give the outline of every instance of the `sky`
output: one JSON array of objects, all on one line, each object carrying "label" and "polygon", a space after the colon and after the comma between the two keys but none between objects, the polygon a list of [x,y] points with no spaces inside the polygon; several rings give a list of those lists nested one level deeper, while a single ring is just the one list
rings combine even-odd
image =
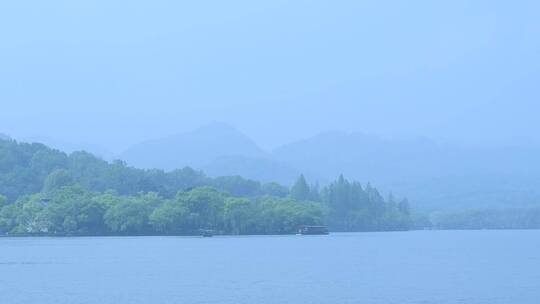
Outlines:
[{"label": "sky", "polygon": [[45,137],[68,142],[97,144],[111,151],[120,152],[132,144],[185,131],[213,121],[227,122],[245,133],[266,149],[329,130],[363,132],[388,137],[426,137],[439,141],[465,145],[540,145],[540,32],[540,1],[426,1],[279,1],[189,1],[21,0],[0,2],[0,132],[16,138]]}]

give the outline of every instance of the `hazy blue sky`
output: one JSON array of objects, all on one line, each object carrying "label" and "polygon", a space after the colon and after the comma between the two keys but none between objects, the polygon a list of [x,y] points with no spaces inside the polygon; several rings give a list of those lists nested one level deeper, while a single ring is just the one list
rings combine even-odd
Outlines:
[{"label": "hazy blue sky", "polygon": [[434,139],[461,143],[536,144],[540,142],[540,19],[540,1],[374,1],[125,1],[34,1],[0,1],[0,131],[16,137],[41,135],[74,142],[93,142],[118,151],[133,143],[182,131],[215,120],[232,123],[267,148],[329,129],[361,131],[387,136],[426,136]]}]

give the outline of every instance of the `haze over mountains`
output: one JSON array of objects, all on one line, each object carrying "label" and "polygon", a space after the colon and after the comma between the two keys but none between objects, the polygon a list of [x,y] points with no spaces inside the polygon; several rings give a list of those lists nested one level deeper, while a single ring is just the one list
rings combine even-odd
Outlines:
[{"label": "haze over mountains", "polygon": [[191,131],[160,139],[147,141],[136,145],[121,154],[119,158],[126,161],[131,165],[143,168],[158,168],[166,170],[171,170],[188,166],[203,170],[211,176],[238,175],[266,182],[274,181],[289,184],[301,173],[291,167],[274,160],[271,154],[264,151],[251,139],[235,128],[225,123],[214,122]]},{"label": "haze over mountains", "polygon": [[408,196],[416,206],[430,210],[445,209],[490,208],[494,207],[517,208],[540,203],[540,192],[537,185],[540,175],[540,166],[535,158],[539,153],[539,149],[518,147],[506,148],[463,148],[438,144],[425,139],[397,140],[389,140],[358,133],[329,132],[301,141],[289,144],[275,150],[272,154],[275,159],[295,167],[309,177],[324,180],[342,173],[363,183],[370,181],[378,185],[384,190],[391,190],[402,196]]},{"label": "haze over mountains", "polygon": [[[413,205],[421,209],[436,210],[479,208],[518,208],[540,204],[540,190],[537,186],[540,175],[540,164],[533,160],[540,151],[535,148],[511,147],[469,148],[441,145],[424,138],[412,139],[386,139],[361,133],[352,133],[337,131],[323,133],[284,145],[271,151],[264,151],[252,139],[228,124],[215,122],[190,131],[159,139],[149,140],[133,146],[119,155],[109,157],[123,160],[134,167],[170,170],[187,166],[202,170],[210,176],[226,176],[237,175],[265,182],[278,182],[289,186],[302,172],[313,183],[325,184],[341,174],[365,184],[371,182],[377,185],[384,191],[394,191],[395,195],[408,197]],[[95,153],[96,146],[89,146],[89,151]]]},{"label": "haze over mountains", "polygon": [[534,148],[510,147],[463,148],[438,144],[424,138],[412,139],[385,139],[365,134],[334,131],[325,133],[284,145],[272,151],[263,151],[254,141],[232,126],[222,123],[213,123],[193,131],[162,139],[150,141],[137,145],[123,153],[120,158],[135,166],[147,168],[161,168],[167,170],[187,166],[201,169],[211,176],[238,175],[266,182],[274,181],[290,185],[301,172],[313,183],[317,182],[323,184],[342,174],[365,183],[372,182],[387,190],[391,189],[401,196],[408,196],[414,204],[427,209],[450,209],[496,207],[522,207],[540,203],[540,192],[536,186],[540,175],[540,166],[537,161],[532,161],[540,150]]},{"label": "haze over mountains", "polygon": [[223,123],[212,123],[188,132],[182,133],[165,138],[146,141],[136,145],[121,154],[120,158],[135,166],[143,168],[157,168],[168,170],[186,166],[201,167],[222,156],[240,156],[260,158],[266,155],[255,143],[255,142],[231,126]]}]

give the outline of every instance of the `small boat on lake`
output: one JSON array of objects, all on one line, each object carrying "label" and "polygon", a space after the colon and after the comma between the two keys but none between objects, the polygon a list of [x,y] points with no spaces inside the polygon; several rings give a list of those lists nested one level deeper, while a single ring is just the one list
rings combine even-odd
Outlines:
[{"label": "small boat on lake", "polygon": [[201,229],[200,232],[202,237],[213,237],[214,233],[214,231],[209,229]]},{"label": "small boat on lake", "polygon": [[303,225],[305,226],[301,226],[298,232],[299,234],[304,235],[325,235],[329,234],[328,227],[326,226],[313,226]]}]

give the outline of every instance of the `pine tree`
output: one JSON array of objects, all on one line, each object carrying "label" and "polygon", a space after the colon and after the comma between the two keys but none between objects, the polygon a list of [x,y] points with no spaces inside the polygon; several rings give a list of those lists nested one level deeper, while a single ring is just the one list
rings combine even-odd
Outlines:
[{"label": "pine tree", "polygon": [[311,185],[310,190],[310,200],[316,202],[321,200],[320,191],[320,187],[318,182],[315,182],[317,183]]},{"label": "pine tree", "polygon": [[307,183],[303,174],[297,179],[297,180],[291,189],[290,193],[292,198],[293,198],[300,201],[304,201],[309,200],[310,196],[310,188]]},{"label": "pine tree", "polygon": [[410,215],[410,208],[408,200],[405,198],[399,203],[398,207],[399,211],[405,215]]}]

